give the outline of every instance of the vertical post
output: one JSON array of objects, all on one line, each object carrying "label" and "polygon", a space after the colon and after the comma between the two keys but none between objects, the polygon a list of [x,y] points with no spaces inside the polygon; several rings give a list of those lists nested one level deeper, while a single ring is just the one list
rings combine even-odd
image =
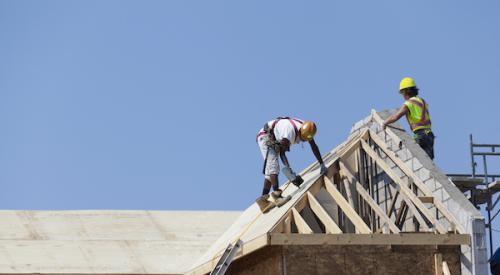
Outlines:
[{"label": "vertical post", "polygon": [[490,259],[493,255],[493,243],[492,234],[491,213],[491,194],[488,182],[488,177],[487,166],[486,155],[483,155],[484,174],[486,187],[487,193],[487,204],[486,208],[488,215],[488,230],[490,242]]},{"label": "vertical post", "polygon": [[[471,133],[469,137],[470,139],[470,148],[471,162],[472,174],[472,178],[475,178],[476,172],[476,164],[474,158],[474,148],[473,137]],[[475,208],[476,207],[477,209],[481,209],[480,208],[477,203],[476,198],[476,188],[472,188],[470,192],[471,192],[472,201]]]},{"label": "vertical post", "polygon": [[474,154],[473,145],[474,147],[473,141],[473,137],[471,133],[470,136],[470,150],[471,160],[472,174],[472,178],[475,178],[476,170],[476,165],[474,159]]},{"label": "vertical post", "polygon": [[443,265],[442,254],[438,252],[435,254],[434,255],[434,261],[435,271],[435,275],[443,275]]}]

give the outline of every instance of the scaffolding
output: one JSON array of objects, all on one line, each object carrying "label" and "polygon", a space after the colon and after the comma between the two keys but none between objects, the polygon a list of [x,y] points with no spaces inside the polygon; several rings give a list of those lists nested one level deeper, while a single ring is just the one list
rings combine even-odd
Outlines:
[{"label": "scaffolding", "polygon": [[[493,246],[493,231],[494,231],[492,223],[499,213],[500,211],[500,207],[497,208],[500,196],[496,193],[500,191],[500,174],[490,174],[488,171],[488,157],[500,156],[500,144],[478,144],[474,143],[472,133],[470,136],[470,153],[472,174],[447,174],[459,189],[468,197],[471,202],[477,209],[481,209],[481,205],[485,205],[485,209],[487,216],[486,228],[488,229],[489,243],[490,257],[494,254]],[[482,167],[479,167],[476,161],[479,158],[482,163]],[[477,172],[482,170],[482,174]]]}]

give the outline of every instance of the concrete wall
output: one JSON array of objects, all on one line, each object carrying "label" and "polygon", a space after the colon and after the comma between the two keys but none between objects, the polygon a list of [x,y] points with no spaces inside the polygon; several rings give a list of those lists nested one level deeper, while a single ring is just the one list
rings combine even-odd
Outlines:
[{"label": "concrete wall", "polygon": [[434,257],[435,253],[441,253],[444,261],[446,261],[452,274],[461,274],[460,261],[460,246],[448,246],[444,247],[426,246],[349,246],[325,245],[321,246],[311,245],[301,246],[295,245],[293,246],[268,246],[232,263],[227,273],[231,275],[254,274],[281,274],[286,275],[323,274],[327,275],[334,274],[368,274],[372,275],[401,274],[417,275],[435,274]]}]

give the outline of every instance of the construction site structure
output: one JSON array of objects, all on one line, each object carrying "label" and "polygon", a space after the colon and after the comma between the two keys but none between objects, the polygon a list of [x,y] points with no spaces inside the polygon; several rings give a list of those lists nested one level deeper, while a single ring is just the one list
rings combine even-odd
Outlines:
[{"label": "construction site structure", "polygon": [[[115,213],[109,224],[93,221],[90,216],[83,219],[79,213],[53,223],[53,227],[46,228],[49,218],[34,220],[32,214],[23,217],[19,212],[9,212],[11,222],[5,222],[0,215],[0,241],[0,273],[78,274],[209,274],[220,266],[228,248],[238,244],[232,263],[227,266],[226,274],[333,274],[398,274],[463,274],[486,275],[488,264],[486,254],[484,217],[445,174],[432,161],[407,133],[395,127],[384,130],[380,123],[390,115],[391,111],[374,112],[354,125],[346,141],[327,153],[323,158],[329,172],[327,176],[320,176],[318,163],[314,163],[300,173],[304,181],[299,189],[288,182],[282,186],[284,196],[294,193],[290,201],[263,214],[255,203],[241,213],[212,212],[205,216],[199,212],[168,218],[169,213],[141,212],[141,221],[134,222],[120,222],[119,213]],[[56,240],[48,238],[42,233],[48,230]],[[70,231],[75,235],[55,234]],[[24,232],[22,236],[15,235],[19,232]]]},{"label": "construction site structure", "polygon": [[[488,237],[490,252],[490,258],[494,252],[494,231],[492,223],[500,211],[500,207],[497,207],[500,197],[498,193],[500,190],[500,174],[489,173],[488,168],[488,157],[500,157],[500,144],[480,144],[474,143],[472,133],[469,140],[471,163],[471,174],[448,174],[454,183],[466,196],[473,205],[479,210],[483,205],[487,215],[487,221],[485,225],[488,230]],[[476,157],[480,158],[479,166],[476,161]],[[482,169],[482,174],[477,172]]]}]

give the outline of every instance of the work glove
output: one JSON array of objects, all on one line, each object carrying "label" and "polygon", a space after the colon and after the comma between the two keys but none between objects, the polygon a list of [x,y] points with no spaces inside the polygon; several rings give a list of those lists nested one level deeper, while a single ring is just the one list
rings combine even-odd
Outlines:
[{"label": "work glove", "polygon": [[320,166],[320,174],[323,176],[327,175],[328,171],[328,169],[324,163],[323,162]]}]

